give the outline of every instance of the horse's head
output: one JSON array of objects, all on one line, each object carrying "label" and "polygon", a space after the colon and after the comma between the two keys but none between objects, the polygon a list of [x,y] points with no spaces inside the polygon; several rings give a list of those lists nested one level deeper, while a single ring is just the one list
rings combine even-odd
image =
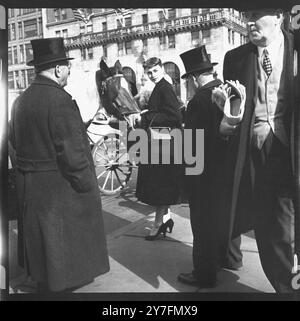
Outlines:
[{"label": "horse's head", "polygon": [[131,87],[129,83],[125,78],[122,72],[122,67],[118,59],[113,67],[108,67],[104,60],[101,60],[100,65],[100,69],[96,73],[96,81],[98,90],[102,105],[108,113],[118,118],[122,118],[122,116],[128,114],[132,113],[139,112],[138,106],[132,95],[131,91]]}]

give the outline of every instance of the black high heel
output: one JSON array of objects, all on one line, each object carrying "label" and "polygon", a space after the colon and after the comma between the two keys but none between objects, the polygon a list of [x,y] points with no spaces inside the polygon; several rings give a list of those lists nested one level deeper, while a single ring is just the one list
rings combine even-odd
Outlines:
[{"label": "black high heel", "polygon": [[170,219],[166,222],[161,224],[156,233],[157,234],[151,235],[149,235],[145,236],[145,239],[149,241],[152,241],[156,239],[160,234],[164,234],[163,235],[165,239],[166,235],[167,229],[169,229],[169,233],[171,233],[174,225],[174,221],[171,219]]},{"label": "black high heel", "polygon": [[173,233],[172,232],[174,226],[174,222],[173,219],[170,219],[164,223],[166,225],[166,229],[167,227],[169,229],[169,233]]}]

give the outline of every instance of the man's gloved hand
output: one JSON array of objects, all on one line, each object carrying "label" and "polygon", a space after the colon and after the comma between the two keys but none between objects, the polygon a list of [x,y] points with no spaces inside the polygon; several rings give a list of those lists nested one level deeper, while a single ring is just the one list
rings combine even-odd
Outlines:
[{"label": "man's gloved hand", "polygon": [[226,117],[226,123],[232,125],[236,125],[242,120],[244,112],[246,96],[246,91],[244,86],[237,81],[226,81],[226,84],[223,84],[213,90],[212,95],[212,101],[218,105],[218,106],[223,112]]}]

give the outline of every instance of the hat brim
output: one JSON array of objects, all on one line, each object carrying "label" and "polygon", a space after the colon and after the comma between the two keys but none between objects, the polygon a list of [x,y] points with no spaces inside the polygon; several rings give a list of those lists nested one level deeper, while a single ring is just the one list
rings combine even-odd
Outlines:
[{"label": "hat brim", "polygon": [[34,59],[27,62],[26,65],[31,66],[41,66],[45,65],[55,62],[66,61],[75,59],[73,58],[58,58],[56,59],[52,59],[45,61],[39,63],[34,60]]},{"label": "hat brim", "polygon": [[200,71],[204,73],[205,71],[209,70],[214,66],[218,64],[218,63],[215,62],[210,64],[213,66],[205,68],[201,69],[203,68],[198,68],[191,70],[183,75],[182,74],[181,79],[187,78],[187,76],[193,73],[198,72]]}]

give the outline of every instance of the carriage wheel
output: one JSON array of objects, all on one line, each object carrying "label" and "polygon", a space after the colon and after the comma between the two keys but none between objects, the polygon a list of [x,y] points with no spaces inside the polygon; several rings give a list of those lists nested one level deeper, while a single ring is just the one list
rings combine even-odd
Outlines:
[{"label": "carriage wheel", "polygon": [[105,195],[112,195],[116,194],[126,186],[130,178],[132,171],[132,166],[128,159],[126,146],[122,144],[117,134],[109,134],[109,135],[102,137],[95,145],[92,151],[92,154],[94,162],[98,184],[100,191]]}]

